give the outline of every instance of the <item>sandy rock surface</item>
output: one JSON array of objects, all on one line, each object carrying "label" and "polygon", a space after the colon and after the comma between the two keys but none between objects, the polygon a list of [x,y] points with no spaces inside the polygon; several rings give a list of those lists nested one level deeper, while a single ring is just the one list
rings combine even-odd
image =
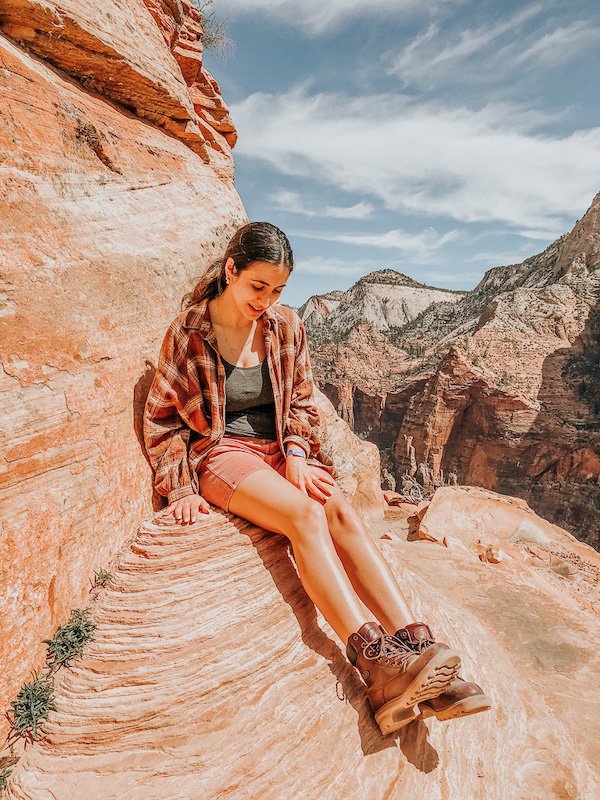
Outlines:
[{"label": "sandy rock surface", "polygon": [[[83,800],[90,797],[163,800],[231,798],[389,799],[550,800],[593,800],[598,794],[593,770],[598,756],[598,616],[580,603],[555,575],[512,554],[500,564],[482,563],[471,549],[472,534],[461,539],[462,526],[514,514],[514,505],[496,496],[472,498],[468,494],[454,497],[455,517],[447,521],[448,549],[426,541],[408,542],[401,536],[407,525],[395,516],[370,526],[411,601],[417,617],[430,623],[438,639],[458,647],[463,659],[462,675],[481,684],[493,700],[494,710],[448,723],[416,721],[395,736],[382,738],[372,718],[360,680],[343,655],[337,638],[303,592],[284,537],[269,534],[216,511],[191,527],[145,522],[130,548],[121,555],[112,585],[98,591],[91,608],[99,630],[81,662],[71,671],[58,674],[58,711],[51,715],[47,741],[30,747],[15,768],[8,797],[13,800]],[[588,548],[524,510],[551,546],[567,548],[570,541],[582,561],[598,557]],[[395,539],[379,538],[392,528]]]}]

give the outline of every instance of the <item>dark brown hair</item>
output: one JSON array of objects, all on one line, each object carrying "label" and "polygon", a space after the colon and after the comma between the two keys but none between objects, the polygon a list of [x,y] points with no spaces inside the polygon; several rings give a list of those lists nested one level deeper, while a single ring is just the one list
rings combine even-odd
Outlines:
[{"label": "dark brown hair", "polygon": [[232,258],[239,273],[255,261],[263,261],[279,266],[286,266],[291,272],[294,264],[292,250],[287,236],[276,226],[267,222],[251,222],[238,229],[231,239],[222,257],[211,263],[191,293],[187,294],[183,299],[184,308],[205,300],[210,300],[221,294],[226,287],[225,266],[228,258]]}]

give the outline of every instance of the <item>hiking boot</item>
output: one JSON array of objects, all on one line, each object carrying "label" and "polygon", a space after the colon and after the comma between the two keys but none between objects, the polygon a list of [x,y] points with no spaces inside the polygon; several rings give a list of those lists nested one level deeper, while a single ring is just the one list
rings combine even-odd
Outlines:
[{"label": "hiking boot", "polygon": [[460,657],[457,652],[441,643],[433,643],[421,653],[416,653],[413,648],[386,633],[377,622],[367,622],[355,633],[349,637],[346,649],[347,658],[359,672],[367,687],[367,695],[374,712],[376,721],[383,735],[387,735],[405,726],[418,715],[418,703],[438,696],[457,675],[460,668]]},{"label": "hiking boot", "polygon": [[469,715],[490,709],[492,706],[490,698],[484,694],[480,686],[473,682],[467,682],[458,676],[441,694],[434,698],[419,703],[419,708],[423,719],[434,716],[439,720],[443,721]]},{"label": "hiking boot", "polygon": [[[466,682],[459,675],[436,697],[419,702],[418,707],[420,715],[423,719],[433,716],[442,721],[469,715],[490,709],[492,704],[490,698],[486,696],[480,686],[473,682]],[[421,653],[435,644],[435,640],[428,626],[423,623],[412,623],[394,634],[394,638],[412,648],[415,653]],[[414,719],[418,716],[416,712]]]}]

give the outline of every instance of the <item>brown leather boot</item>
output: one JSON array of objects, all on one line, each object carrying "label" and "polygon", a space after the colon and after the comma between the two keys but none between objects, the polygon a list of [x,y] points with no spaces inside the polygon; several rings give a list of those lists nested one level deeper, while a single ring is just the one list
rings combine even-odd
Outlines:
[{"label": "brown leather boot", "polygon": [[[466,682],[459,675],[436,697],[419,702],[418,707],[420,715],[423,719],[433,716],[442,721],[469,715],[490,709],[492,705],[489,697],[485,695],[480,686],[473,682]],[[415,653],[421,653],[434,644],[435,640],[428,626],[423,623],[413,623],[394,633],[394,638],[412,648]]]},{"label": "brown leather boot", "polygon": [[439,695],[418,704],[423,719],[434,716],[439,720],[443,721],[469,715],[490,709],[492,705],[490,698],[485,695],[481,687],[477,683],[465,681],[459,676]]},{"label": "brown leather boot", "polygon": [[405,726],[419,714],[417,703],[438,696],[456,676],[460,667],[460,658],[457,652],[441,643],[435,643],[425,649],[423,653],[416,653],[411,647],[388,635],[377,622],[367,622],[355,633],[349,637],[346,652],[350,661],[360,673],[367,687],[367,695],[375,714],[375,719],[383,735],[387,735]]}]

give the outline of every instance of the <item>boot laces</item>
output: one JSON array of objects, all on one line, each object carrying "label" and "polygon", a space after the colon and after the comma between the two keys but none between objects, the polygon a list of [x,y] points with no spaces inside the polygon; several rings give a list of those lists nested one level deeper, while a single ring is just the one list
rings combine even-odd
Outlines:
[{"label": "boot laces", "polygon": [[410,660],[416,656],[415,651],[406,645],[387,634],[382,633],[379,639],[372,642],[363,648],[363,655],[366,660],[375,661],[380,661],[392,666],[398,666],[405,670],[408,666]]},{"label": "boot laces", "polygon": [[435,643],[434,639],[427,638],[423,639],[419,639],[412,647],[414,652],[421,653],[422,651]]}]

